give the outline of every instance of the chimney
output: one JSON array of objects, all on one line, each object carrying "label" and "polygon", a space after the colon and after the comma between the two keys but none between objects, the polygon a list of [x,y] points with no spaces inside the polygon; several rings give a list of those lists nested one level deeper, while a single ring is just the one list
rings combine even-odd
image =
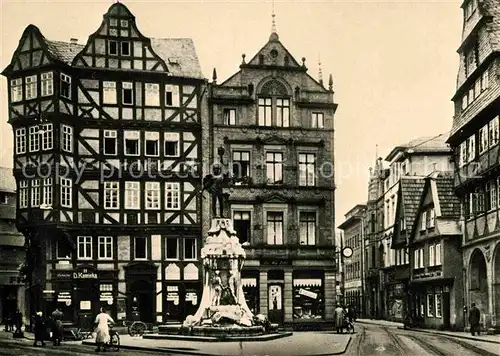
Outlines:
[{"label": "chimney", "polygon": [[78,44],[78,39],[74,38],[70,38],[70,42],[72,46],[73,45]]}]

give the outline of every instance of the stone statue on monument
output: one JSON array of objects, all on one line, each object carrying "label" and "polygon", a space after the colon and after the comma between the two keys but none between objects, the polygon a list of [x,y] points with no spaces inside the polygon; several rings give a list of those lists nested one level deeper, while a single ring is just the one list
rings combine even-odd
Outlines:
[{"label": "stone statue on monument", "polygon": [[[211,204],[212,212],[214,217],[224,217],[224,195],[223,188],[228,187],[230,181],[228,171],[224,172],[224,166],[223,162],[224,148],[221,147],[217,150],[220,158],[220,163],[214,164],[213,169],[213,174],[208,174],[203,177],[202,188],[200,194],[201,196],[206,189],[210,193],[211,197]],[[219,204],[219,215],[217,212],[217,201]]]}]

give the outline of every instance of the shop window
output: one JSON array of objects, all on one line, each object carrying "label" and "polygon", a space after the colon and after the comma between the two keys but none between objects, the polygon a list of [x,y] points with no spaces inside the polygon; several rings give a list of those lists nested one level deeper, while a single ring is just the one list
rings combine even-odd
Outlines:
[{"label": "shop window", "polygon": [[442,294],[440,293],[436,293],[435,296],[435,316],[439,318],[442,317]]},{"label": "shop window", "polygon": [[324,319],[324,297],[322,277],[311,278],[309,273],[303,274],[305,275],[298,274],[294,276],[293,283],[293,319]]},{"label": "shop window", "polygon": [[427,294],[427,317],[433,317],[434,315],[434,295],[432,294]]},{"label": "shop window", "polygon": [[147,257],[147,238],[145,237],[135,237],[134,240],[134,258],[137,259],[146,259]]},{"label": "shop window", "polygon": [[248,242],[250,241],[251,223],[251,216],[249,211],[234,211],[233,216],[234,228],[237,233],[240,243]]}]

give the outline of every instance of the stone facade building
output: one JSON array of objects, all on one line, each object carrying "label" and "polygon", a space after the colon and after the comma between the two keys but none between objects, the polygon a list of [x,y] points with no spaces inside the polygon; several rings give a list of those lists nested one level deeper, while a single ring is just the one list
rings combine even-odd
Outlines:
[{"label": "stone facade building", "polygon": [[25,257],[24,236],[18,232],[15,225],[16,213],[16,187],[15,180],[12,174],[12,169],[4,167],[0,167],[0,322],[4,323],[7,318],[11,317],[14,312],[18,309],[25,315],[25,286],[20,277],[19,268],[24,261]]},{"label": "stone facade building", "polygon": [[366,210],[367,206],[363,204],[358,204],[345,214],[345,220],[338,228],[344,231],[343,238],[343,249],[350,248],[353,254],[349,257],[343,256],[339,257],[343,260],[344,276],[343,290],[344,296],[344,304],[348,306],[354,307],[359,316],[365,314],[365,271],[364,266],[366,262],[365,246],[364,245],[366,237],[365,232]]},{"label": "stone facade building", "polygon": [[500,3],[494,0],[465,0],[462,6],[464,14],[462,40],[458,50],[460,60],[455,93],[453,98],[455,110],[453,123],[448,141],[454,150],[455,176],[455,191],[462,204],[464,225],[463,250],[463,264],[465,277],[464,300],[467,307],[473,302],[480,310],[482,316],[481,323],[485,329],[499,329],[500,313],[500,182],[499,145],[500,81],[497,74],[500,66]]},{"label": "stone facade building", "polygon": [[335,298],[334,223],[334,179],[333,174],[334,116],[337,106],[334,102],[331,76],[327,88],[308,74],[304,59],[299,63],[281,42],[274,29],[267,42],[250,60],[244,55],[238,71],[219,85],[215,72],[209,91],[210,162],[216,161],[219,148],[224,148],[223,162],[228,164],[233,183],[226,191],[230,196],[226,214],[232,218],[242,243],[246,246],[247,256],[242,276],[248,305],[254,312],[266,314],[274,322],[300,327],[310,324],[318,325],[332,322]]}]

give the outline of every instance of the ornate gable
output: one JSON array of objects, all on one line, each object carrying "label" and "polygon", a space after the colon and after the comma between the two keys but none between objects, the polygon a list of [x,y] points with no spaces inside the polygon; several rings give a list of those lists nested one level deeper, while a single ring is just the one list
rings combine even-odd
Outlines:
[{"label": "ornate gable", "polygon": [[83,50],[77,55],[73,61],[73,65],[79,67],[109,68],[118,69],[148,71],[169,72],[167,65],[153,50],[150,39],[142,35],[137,27],[134,15],[130,12],[126,6],[120,3],[115,3],[109,9],[107,13],[103,16],[103,20],[98,30],[90,36]]},{"label": "ornate gable", "polygon": [[59,59],[52,54],[48,45],[44,37],[36,26],[32,25],[28,25],[24,31],[19,42],[19,44],[14,53],[10,63],[4,71],[3,74],[8,75],[14,72],[46,66]]},{"label": "ornate gable", "polygon": [[277,66],[291,68],[306,68],[300,65],[283,45],[279,40],[277,33],[273,32],[271,35],[269,40],[257,53],[248,63],[248,65],[253,66]]}]

